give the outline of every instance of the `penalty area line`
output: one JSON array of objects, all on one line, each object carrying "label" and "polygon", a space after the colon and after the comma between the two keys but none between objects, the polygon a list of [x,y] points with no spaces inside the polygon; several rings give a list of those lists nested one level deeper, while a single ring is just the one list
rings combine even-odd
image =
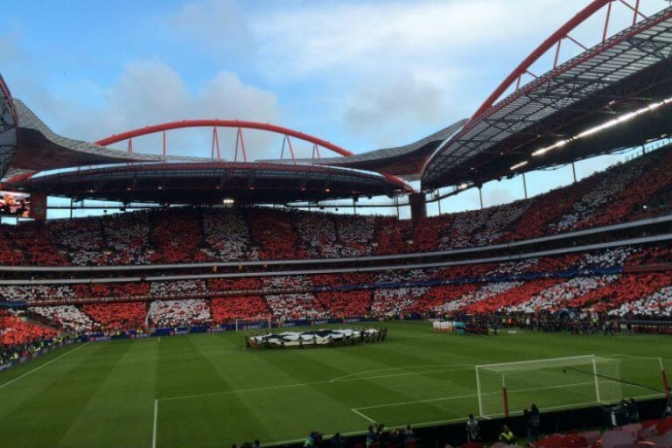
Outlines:
[{"label": "penalty area line", "polygon": [[414,373],[423,373],[419,371],[417,372],[411,369],[423,369],[440,367],[446,369],[452,367],[464,367],[462,366],[475,367],[471,364],[455,365],[451,366],[440,364],[429,364],[425,365],[420,365],[402,366],[374,369],[350,373],[346,375],[329,380],[330,383],[337,382],[353,377],[359,377],[356,379],[361,379],[360,375],[375,374],[383,372],[396,371],[402,371]]},{"label": "penalty area line", "polygon": [[[384,404],[369,406],[361,406],[355,409],[376,409],[390,407],[405,406],[415,404],[430,403],[434,402],[455,400],[459,399],[474,398],[478,397],[478,393],[470,393],[472,394],[456,395],[444,397],[439,397],[401,402],[388,403]],[[510,396],[517,393],[522,393],[543,390],[566,388],[577,386],[582,386],[595,384],[591,381],[587,382],[566,384],[555,386],[529,388],[512,391],[509,391]],[[492,392],[484,393],[481,395],[497,395],[502,392]],[[488,415],[493,416],[493,414],[489,414]]]},{"label": "penalty area line", "polygon": [[335,379],[328,382],[330,383],[339,383],[357,381],[389,378],[405,376],[417,376],[430,374],[434,373],[451,372],[463,371],[468,370],[472,370],[473,366],[468,367],[444,369],[427,370],[411,371],[374,376],[350,377],[352,378],[343,379],[344,377]]},{"label": "penalty area line", "polygon": [[370,418],[364,414],[360,412],[355,408],[352,408],[351,411],[363,418],[372,423],[376,423],[376,421]]},{"label": "penalty area line", "polygon": [[0,386],[0,390],[7,386],[31,374],[64,357],[80,349],[89,344],[89,342],[87,342],[82,345],[71,350],[33,369],[20,376],[9,381],[1,385]]}]

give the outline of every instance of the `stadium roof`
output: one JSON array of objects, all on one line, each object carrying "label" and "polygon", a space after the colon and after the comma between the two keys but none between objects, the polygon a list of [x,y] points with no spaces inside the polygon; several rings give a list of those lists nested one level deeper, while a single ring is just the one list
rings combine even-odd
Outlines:
[{"label": "stadium roof", "polygon": [[[254,163],[224,162],[205,158],[153,155],[126,152],[87,142],[63,137],[54,133],[22,101],[14,100],[20,125],[21,144],[14,158],[7,182],[15,189],[54,196],[134,202],[148,202],[194,204],[216,204],[225,199],[232,199],[240,203],[282,203],[386,195],[390,196],[413,189],[396,177],[349,169],[298,163],[286,164],[281,161]],[[122,134],[108,140],[124,139]],[[135,133],[148,132],[146,128]],[[177,125],[189,124],[187,120]]]},{"label": "stadium roof", "polygon": [[[672,94],[672,6],[646,18],[634,8],[633,26],[607,39],[606,26],[602,42],[557,66],[557,56],[563,39],[572,39],[568,33],[605,5],[611,6],[613,0],[594,0],[537,48],[489,97],[469,121],[460,121],[412,144],[357,155],[318,138],[269,124],[228,120],[187,120],[141,128],[92,143],[67,138],[55,134],[19,100],[13,101],[4,83],[0,82],[0,167],[7,187],[59,196],[110,200],[213,204],[227,198],[243,202],[280,203],[411,193],[413,189],[396,175],[415,180],[421,174],[423,190],[452,185],[478,185],[490,180],[510,176],[521,171],[558,165],[600,153],[638,145],[672,133]],[[130,152],[132,137],[189,126],[212,126],[214,136],[217,126],[252,128],[283,134],[291,149],[290,136],[327,148],[347,157],[258,161],[224,162],[210,158],[171,156],[143,154]],[[496,102],[530,66],[556,44],[556,62],[551,70]],[[104,145],[129,139],[129,152],[111,149]],[[612,122],[619,123],[627,119],[630,126],[606,126]]]},{"label": "stadium roof", "polygon": [[220,162],[210,161],[206,163],[163,162],[157,163],[136,163],[64,170],[17,179],[13,184],[15,188],[36,193],[80,199],[94,199],[118,201],[124,203],[144,201],[171,204],[218,204],[231,199],[238,203],[285,203],[297,201],[318,201],[324,199],[336,199],[386,195],[392,196],[410,190],[404,184],[379,174],[332,167],[262,163]]},{"label": "stadium roof", "polygon": [[[571,139],[594,126],[672,96],[672,8],[668,8],[607,39],[523,86],[499,102],[476,113],[463,129],[447,142],[427,163],[422,177],[424,189],[466,183],[477,184],[512,174],[516,165],[527,170],[566,163],[598,153],[642,144],[646,139],[657,138],[671,131],[672,107],[666,106],[645,117],[641,116],[633,126],[617,126],[577,139]],[[558,151],[538,151],[555,144],[561,140],[566,141]],[[597,1],[590,5],[597,7],[609,2]]]},{"label": "stadium roof", "polygon": [[[96,165],[108,163],[133,162],[156,162],[165,160],[163,156],[137,153],[130,153],[83,141],[61,136],[55,133],[47,126],[19,99],[14,99],[14,104],[17,114],[20,136],[20,144],[11,164],[12,170],[33,172],[88,165]],[[195,161],[201,161],[208,160],[203,158],[172,156],[168,160]]]},{"label": "stadium roof", "polygon": [[418,180],[424,165],[429,156],[434,153],[439,146],[464,126],[467,120],[462,119],[439,131],[413,143],[397,147],[380,149],[347,157],[337,157],[314,159],[302,159],[301,162],[310,163],[316,163],[321,165],[338,166],[385,173],[402,177],[406,180]]}]

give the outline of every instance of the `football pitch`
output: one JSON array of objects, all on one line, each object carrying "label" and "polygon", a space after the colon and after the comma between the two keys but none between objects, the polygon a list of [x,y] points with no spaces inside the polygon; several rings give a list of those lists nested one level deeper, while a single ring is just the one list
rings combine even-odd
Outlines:
[{"label": "football pitch", "polygon": [[[193,446],[220,447],[257,439],[266,445],[301,441],[312,431],[319,431],[328,436],[334,433],[362,434],[372,422],[383,422],[388,428],[410,424],[418,426],[464,421],[469,413],[480,414],[475,365],[594,354],[609,363],[609,369],[599,375],[601,397],[596,396],[597,375],[589,368],[551,366],[528,374],[506,373],[512,413],[533,402],[543,410],[594,405],[597,401],[612,402],[621,398],[663,396],[659,357],[668,372],[672,372],[672,344],[669,336],[601,335],[584,336],[503,330],[498,336],[462,336],[433,332],[429,322],[385,323],[389,330],[386,342],[342,347],[255,351],[246,349],[242,332],[195,335],[75,344],[0,374],[0,439],[3,447],[136,447],[159,448]],[[481,405],[487,404],[491,417],[496,416],[501,397],[498,380],[491,386],[482,385]]]}]

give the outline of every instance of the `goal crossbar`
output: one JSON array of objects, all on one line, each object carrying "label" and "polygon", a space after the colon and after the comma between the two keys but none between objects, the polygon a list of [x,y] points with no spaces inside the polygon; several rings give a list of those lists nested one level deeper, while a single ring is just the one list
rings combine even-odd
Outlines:
[{"label": "goal crossbar", "polygon": [[[501,404],[503,408],[503,414],[508,417],[509,411],[509,392],[507,389],[507,375],[516,372],[531,372],[543,369],[562,368],[564,372],[568,368],[584,365],[588,368],[593,376],[594,391],[596,402],[601,402],[600,391],[600,386],[598,380],[597,357],[594,355],[586,355],[569,357],[540,359],[512,362],[479,365],[475,366],[476,374],[479,410],[479,414],[483,416],[487,415],[484,408],[484,395],[501,395]],[[497,386],[499,392],[495,389],[493,384],[488,384],[488,390],[484,390],[484,386],[482,377],[484,372],[497,376],[496,380],[499,384]]]},{"label": "goal crossbar", "polygon": [[513,367],[509,370],[525,370],[519,367],[538,365],[546,365],[556,363],[556,362],[565,365],[571,365],[566,362],[573,362],[576,364],[585,364],[585,362],[594,360],[596,356],[593,353],[592,355],[588,355],[554,358],[546,358],[531,360],[500,363],[480,365],[476,365],[476,369],[480,368],[498,371],[506,371],[508,366]]}]

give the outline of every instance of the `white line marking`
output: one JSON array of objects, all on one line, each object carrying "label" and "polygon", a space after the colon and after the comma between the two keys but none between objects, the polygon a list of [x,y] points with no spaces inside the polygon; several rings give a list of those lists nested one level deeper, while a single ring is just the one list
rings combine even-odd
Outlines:
[{"label": "white line marking", "polygon": [[76,351],[89,344],[89,342],[87,342],[82,345],[71,350],[43,364],[36,368],[27,372],[24,374],[5,383],[0,385],[0,389],[1,389],[29,375],[37,371],[58,360]]},{"label": "white line marking", "polygon": [[[466,421],[466,418],[456,418],[454,419],[413,423],[409,423],[413,427],[433,426],[438,425]],[[304,439],[299,439],[271,442],[262,445],[262,447],[269,447],[273,446],[294,444],[306,440]],[[593,404],[596,402],[591,402],[589,403],[579,403],[575,405],[571,405],[554,407],[545,407],[546,410],[559,409],[563,407],[580,406],[587,404]],[[339,433],[343,436],[349,436],[365,434],[365,431],[359,431],[345,432]],[[323,436],[325,440],[333,437],[333,434]],[[483,418],[490,420],[490,416],[479,416]],[[499,415],[504,415],[502,414],[492,414],[492,416]],[[363,415],[362,416],[367,419],[369,418]],[[353,413],[356,409],[352,409]]]},{"label": "white line marking", "polygon": [[157,436],[158,414],[158,399],[155,399],[154,406],[153,428],[152,443],[152,448],[156,448],[157,444]]},{"label": "white line marking", "polygon": [[[381,372],[389,371],[404,370],[410,370],[410,368],[404,367],[394,367],[390,368],[386,368],[367,370],[359,372],[351,373],[347,375],[335,378],[328,382],[337,382],[353,376],[363,375],[365,374]],[[444,365],[434,364],[429,365],[412,366],[415,368],[418,369],[433,367],[448,367]],[[467,366],[466,364],[462,365],[457,365],[452,367],[463,366]],[[474,365],[468,365],[471,367]]]},{"label": "white line marking", "polygon": [[397,367],[393,368],[375,369],[352,373],[347,375],[335,378],[330,380],[329,382],[331,383],[339,381],[350,377],[359,375],[363,374],[390,371],[400,370],[404,368],[401,367]]},{"label": "white line marking", "polygon": [[[555,410],[567,408],[574,408],[574,407],[578,408],[583,406],[599,404],[601,403],[604,404],[604,402],[590,401],[591,402],[573,403],[575,404],[562,405],[546,407],[542,408],[545,410]],[[502,413],[495,414],[489,414],[489,416],[481,416],[488,419],[491,417],[502,417],[506,414]],[[516,411],[511,413],[510,411],[509,416],[517,415],[521,415],[524,413],[521,411]]]},{"label": "white line marking", "polygon": [[463,416],[462,418],[449,419],[447,420],[433,421],[418,423],[414,423],[410,426],[417,427],[430,426],[439,425],[458,422],[461,421],[466,421],[466,420]]},{"label": "white line marking", "polygon": [[372,423],[375,423],[376,421],[370,418],[364,414],[358,411],[357,409],[353,408],[352,407],[351,411],[365,419]]},{"label": "white line marking", "polygon": [[[199,394],[161,398],[158,399],[164,401],[186,399],[211,396],[253,392],[266,391],[280,389],[329,384],[335,382],[332,380],[326,381],[289,384],[285,385],[269,386],[256,388],[242,389],[227,391],[211,392]],[[406,372],[401,374],[385,375],[370,377],[345,379],[338,382],[343,382],[358,381],[383,378],[397,376],[438,372],[440,371],[427,371],[423,372]],[[474,367],[450,370],[451,369],[439,370],[441,371],[453,371],[468,370]]]},{"label": "white line marking", "polygon": [[[332,383],[333,380],[326,381],[301,383],[253,388],[214,392],[189,395],[160,398],[156,400],[169,401],[196,398],[212,396],[254,392],[269,391],[290,388],[321,385]],[[457,399],[473,397],[477,397],[479,394],[468,394],[468,395],[434,398],[430,399],[387,404],[365,407],[357,407],[353,409],[368,409],[418,403]],[[595,382],[590,382],[574,383],[555,386],[547,386],[509,391],[509,395],[520,393],[543,390],[563,388],[576,386],[591,385]],[[348,379],[342,381],[353,381],[366,380],[384,377],[402,375],[400,374]],[[499,394],[502,392],[498,391],[481,394],[486,395]],[[468,370],[466,369],[455,369],[455,371]],[[418,374],[431,372],[414,372]],[[410,372],[403,374],[413,374]]]},{"label": "white line marking", "polygon": [[[393,374],[368,377],[355,378],[345,379],[337,382],[348,382],[355,381],[376,379],[397,377],[404,376],[420,375],[433,373],[446,372],[452,372],[459,371],[472,370],[474,366],[466,368],[450,369],[427,370],[415,372],[408,372]],[[333,379],[330,383],[334,382]]]},{"label": "white line marking", "polygon": [[[426,403],[440,401],[444,401],[467,398],[477,397],[479,394],[464,394],[466,395],[452,396],[418,400],[402,402],[391,403],[373,406],[357,407],[354,409],[371,409],[387,407],[400,406],[419,403]],[[592,382],[577,383],[555,386],[522,389],[511,391],[509,391],[509,394],[521,393],[535,391],[553,389],[563,388],[586,385],[592,385],[595,383],[591,381]],[[495,392],[485,393],[481,395],[501,394],[501,391]]]},{"label": "white line marking", "polygon": [[315,382],[311,383],[300,383],[284,385],[263,387],[255,388],[226,391],[214,392],[190,395],[172,397],[160,398],[157,400],[165,401],[185,399],[196,398],[210,396],[222,395],[231,394],[263,391],[298,387],[316,385],[325,384],[328,382]]},{"label": "white line marking", "polygon": [[638,355],[626,354],[616,353],[618,354],[605,355],[602,357],[609,358],[625,358],[646,359],[659,361],[660,357],[648,356],[642,356]]},{"label": "white line marking", "polygon": [[428,403],[438,401],[444,401],[458,399],[476,397],[479,395],[477,394],[468,394],[466,395],[443,397],[403,402],[392,403],[372,406],[358,407],[355,409],[373,409],[387,407],[399,406],[411,404],[422,403]]}]

